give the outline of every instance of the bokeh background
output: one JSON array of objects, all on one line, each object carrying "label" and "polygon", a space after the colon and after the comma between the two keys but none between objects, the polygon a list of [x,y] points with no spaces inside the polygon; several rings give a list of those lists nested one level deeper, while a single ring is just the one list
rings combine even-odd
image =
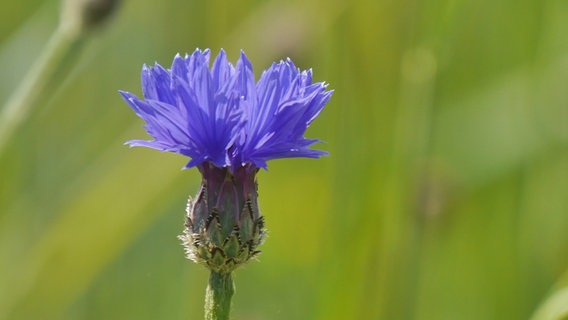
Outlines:
[{"label": "bokeh background", "polygon": [[[233,316],[240,319],[528,319],[547,298],[566,285],[568,264],[568,2],[564,0],[505,0],[501,1],[419,0],[317,0],[227,1],[169,0],[165,1],[124,1],[110,22],[93,34],[73,57],[72,64],[16,132],[0,155],[0,319],[202,319],[207,270],[185,260],[177,235],[181,233],[186,197],[197,192],[200,177],[196,170],[180,170],[187,160],[177,155],[123,146],[125,140],[146,137],[141,122],[116,93],[120,89],[140,94],[139,72],[143,63],[169,65],[176,53],[192,52],[196,48],[225,49],[233,62],[244,49],[258,73],[273,62],[290,56],[301,69],[313,68],[315,80],[328,82],[336,94],[306,135],[322,139],[331,156],[318,160],[302,159],[275,160],[259,175],[260,205],[270,231],[259,260],[237,271]],[[57,26],[59,1],[55,0],[3,1],[0,12],[0,102],[6,101]]]}]

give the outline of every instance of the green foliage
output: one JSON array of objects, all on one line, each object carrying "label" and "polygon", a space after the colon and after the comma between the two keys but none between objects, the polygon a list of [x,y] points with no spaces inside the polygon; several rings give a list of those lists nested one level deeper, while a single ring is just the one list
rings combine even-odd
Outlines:
[{"label": "green foliage", "polygon": [[[315,80],[328,82],[335,93],[326,109],[310,128],[306,136],[322,138],[331,156],[320,160],[300,159],[278,160],[269,163],[270,172],[259,172],[259,206],[270,230],[258,262],[236,271],[232,317],[240,319],[524,319],[548,312],[565,312],[565,286],[554,286],[568,267],[568,89],[568,2],[561,0],[527,1],[383,1],[367,0],[345,1],[187,1],[163,1],[125,1],[110,23],[89,38],[75,60],[75,65],[47,99],[37,106],[0,155],[0,319],[202,319],[208,271],[186,260],[178,236],[183,230],[185,199],[198,190],[200,178],[196,171],[179,171],[187,159],[150,150],[126,148],[123,141],[145,136],[140,122],[120,99],[117,89],[140,93],[139,73],[143,63],[168,65],[176,53],[192,52],[196,48],[225,49],[233,62],[243,48],[258,71],[289,55],[301,68],[313,68]],[[0,106],[15,88],[57,24],[57,1],[4,2],[0,24]]]}]

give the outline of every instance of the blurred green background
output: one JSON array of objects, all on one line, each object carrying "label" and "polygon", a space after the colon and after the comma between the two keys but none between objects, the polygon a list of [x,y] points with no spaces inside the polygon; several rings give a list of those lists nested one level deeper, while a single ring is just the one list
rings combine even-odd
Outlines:
[{"label": "blurred green background", "polygon": [[[325,110],[306,134],[321,139],[331,156],[319,160],[295,159],[273,161],[259,176],[260,205],[270,232],[259,260],[237,271],[233,315],[237,319],[528,319],[547,297],[565,284],[568,261],[568,6],[567,0],[439,1],[320,0],[166,1],[125,1],[108,25],[94,33],[74,59],[73,66],[18,130],[0,155],[0,319],[202,319],[207,270],[185,260],[178,236],[182,230],[186,197],[197,192],[200,177],[196,170],[179,171],[188,159],[177,155],[123,146],[125,140],[146,137],[141,122],[116,93],[120,89],[140,94],[139,72],[143,63],[169,66],[175,54],[200,48],[225,49],[233,62],[244,49],[258,74],[273,62],[290,56],[301,69],[313,68],[316,81],[327,81],[336,92]],[[0,14],[0,102],[6,101],[57,26],[59,1],[53,0],[4,1]]]}]

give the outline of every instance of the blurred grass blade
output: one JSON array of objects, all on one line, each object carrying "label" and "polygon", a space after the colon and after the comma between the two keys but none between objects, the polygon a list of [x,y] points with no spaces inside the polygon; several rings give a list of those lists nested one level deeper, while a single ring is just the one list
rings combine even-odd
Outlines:
[{"label": "blurred grass blade", "polygon": [[[170,196],[181,196],[167,187],[176,178],[181,177],[179,167],[172,166],[163,170],[148,170],[142,175],[147,164],[140,161],[134,162],[131,158],[136,156],[134,152],[122,157],[116,155],[127,154],[116,152],[116,148],[111,148],[97,161],[98,165],[89,169],[78,179],[78,184],[90,186],[72,196],[66,206],[40,236],[33,248],[24,256],[22,261],[12,261],[12,265],[18,265],[19,270],[16,276],[6,272],[0,273],[0,284],[13,289],[7,292],[0,291],[0,319],[34,319],[39,317],[54,318],[65,310],[71,302],[84,292],[102,269],[118,255],[164,211],[156,208],[157,205],[170,201]],[[136,190],[139,197],[137,201],[129,201],[125,200],[136,185],[152,187],[142,187]],[[122,139],[112,145],[119,146]]]},{"label": "blurred grass blade", "polygon": [[566,319],[568,316],[568,286],[554,292],[546,301],[537,309],[531,320],[553,320]]}]

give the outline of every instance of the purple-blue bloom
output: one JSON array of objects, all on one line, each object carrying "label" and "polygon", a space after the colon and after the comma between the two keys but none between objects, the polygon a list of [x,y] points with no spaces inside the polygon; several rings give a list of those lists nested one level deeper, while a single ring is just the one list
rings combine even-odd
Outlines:
[{"label": "purple-blue bloom", "polygon": [[328,153],[308,148],[320,140],[304,138],[304,132],[321,111],[332,95],[332,91],[326,90],[327,85],[321,82],[312,83],[312,70],[302,71],[296,67],[290,59],[272,64],[255,83],[252,65],[243,52],[235,66],[228,62],[225,52],[221,50],[210,68],[209,64],[210,50],[196,50],[192,55],[176,56],[169,70],[156,63],[153,67],[144,66],[142,70],[142,82],[143,100],[128,92],[120,92],[129,105],[146,123],[145,128],[153,140],[134,140],[127,142],[130,146],[143,146],[163,151],[175,152],[192,158],[184,168],[200,166],[209,161],[217,168],[228,167],[233,171],[250,164],[254,167],[266,169],[268,160],[280,158],[301,157],[317,158]]}]

